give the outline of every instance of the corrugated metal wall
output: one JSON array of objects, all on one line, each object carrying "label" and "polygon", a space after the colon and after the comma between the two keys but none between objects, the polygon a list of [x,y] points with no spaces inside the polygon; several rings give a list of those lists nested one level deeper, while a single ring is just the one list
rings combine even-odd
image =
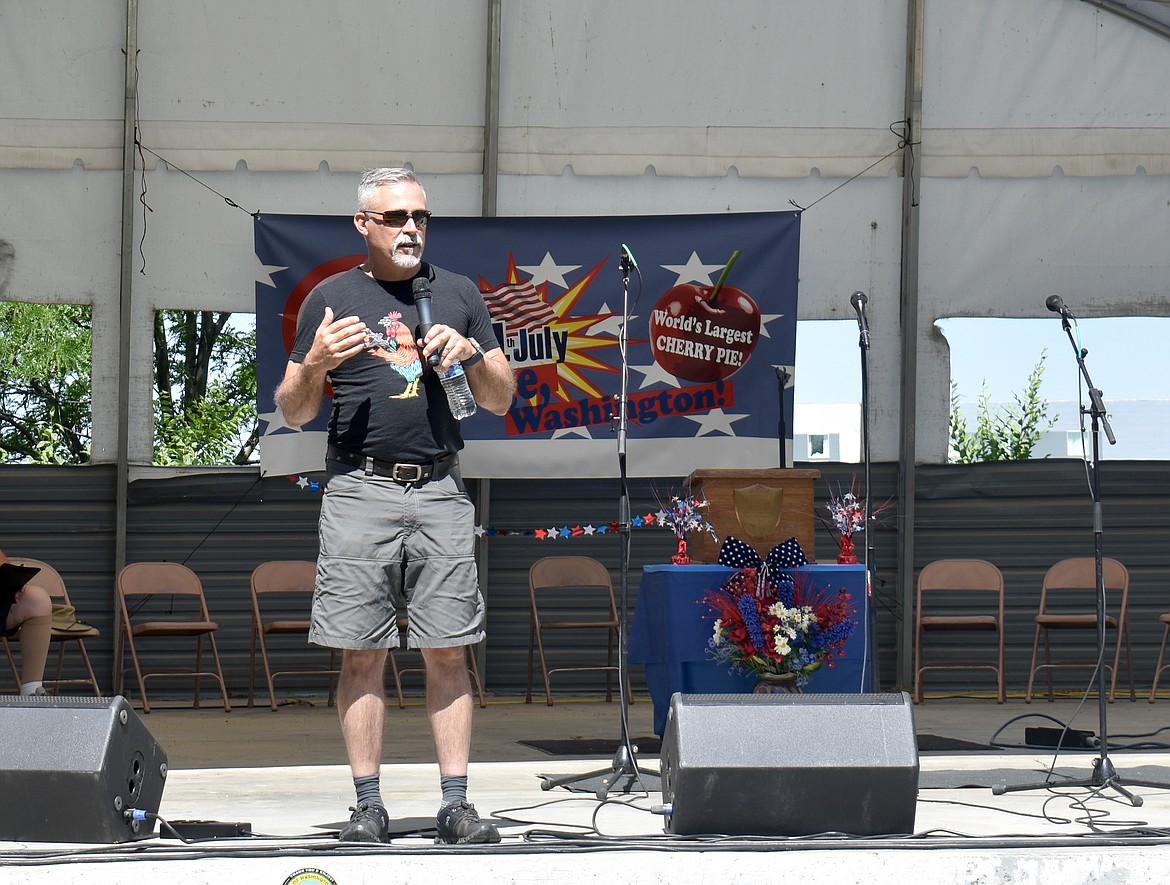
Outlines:
[{"label": "corrugated metal wall", "polygon": [[[934,558],[979,557],[1001,566],[1007,584],[1008,690],[1024,690],[1032,645],[1032,622],[1044,570],[1059,558],[1093,555],[1092,511],[1084,464],[1067,459],[1040,462],[923,466],[918,471],[915,573]],[[259,480],[251,473],[239,472],[134,482],[130,494],[128,560],[164,559],[184,562],[203,578],[213,616],[221,623],[219,640],[230,691],[242,697],[248,684],[249,572],[268,559],[314,559],[319,495],[284,479]],[[509,695],[524,691],[527,663],[527,569],[540,556],[567,553],[595,556],[608,566],[619,594],[621,582],[619,538],[616,534],[544,541],[521,533],[535,529],[609,524],[618,518],[618,481],[585,479],[563,481],[494,480],[485,486],[489,499],[487,526],[501,532],[486,540],[489,640],[483,654],[488,691]],[[115,471],[106,467],[62,468],[0,466],[0,545],[6,552],[49,560],[60,569],[83,616],[104,631],[101,640],[90,644],[101,682],[111,686]],[[1131,613],[1136,683],[1148,691],[1162,631],[1156,617],[1170,607],[1170,510],[1166,506],[1170,462],[1104,462],[1102,472],[1105,554],[1122,560],[1131,571]],[[884,688],[895,680],[899,617],[896,551],[899,510],[893,500],[874,537],[875,605],[879,672]],[[631,533],[628,590],[631,613],[643,564],[667,561],[674,550],[673,536],[662,529],[634,528]],[[682,490],[682,478],[630,481],[631,515],[657,511],[658,501]],[[816,486],[818,511],[828,495],[860,481],[856,465],[814,465],[823,472]],[[956,672],[931,675],[927,691],[987,691],[991,674]],[[874,503],[893,499],[897,465],[876,464],[870,473]],[[293,641],[279,655],[286,666],[315,662],[324,654]],[[599,674],[562,674],[555,684],[579,690],[601,685]],[[285,680],[282,695],[321,691],[322,679]],[[1083,688],[1089,674],[1069,672],[1057,684],[1068,691]],[[969,656],[971,636],[948,636],[953,656]],[[832,558],[832,541],[826,529],[819,529],[818,548],[822,561]],[[635,689],[642,674],[634,667]],[[605,651],[592,648],[596,661]]]}]

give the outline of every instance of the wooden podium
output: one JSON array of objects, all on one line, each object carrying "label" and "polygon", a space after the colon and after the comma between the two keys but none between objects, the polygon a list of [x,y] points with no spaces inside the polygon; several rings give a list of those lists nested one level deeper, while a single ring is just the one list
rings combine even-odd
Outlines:
[{"label": "wooden podium", "polygon": [[[707,517],[721,543],[727,536],[733,536],[752,546],[764,557],[773,546],[795,536],[809,561],[815,562],[815,525],[813,483],[821,476],[818,470],[775,468],[753,469],[697,469],[686,479],[691,496],[709,501]],[[688,537],[688,552],[694,562],[714,563],[718,560],[719,546],[708,532],[693,532]]]}]

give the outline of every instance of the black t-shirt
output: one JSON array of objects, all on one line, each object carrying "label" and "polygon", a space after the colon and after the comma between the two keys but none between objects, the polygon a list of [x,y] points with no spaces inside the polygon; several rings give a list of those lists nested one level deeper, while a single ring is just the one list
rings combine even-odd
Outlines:
[{"label": "black t-shirt", "polygon": [[[299,317],[297,333],[290,360],[304,362],[327,305],[333,309],[334,320],[356,315],[383,341],[343,362],[328,374],[333,396],[328,428],[329,442],[347,450],[391,462],[423,462],[464,447],[458,423],[451,414],[440,382],[432,369],[424,365],[414,344],[418,321],[411,280],[391,282],[373,280],[357,267],[319,284],[307,297]],[[464,336],[477,338],[488,351],[498,346],[488,310],[472,280],[425,263],[419,269],[431,279],[433,323],[450,326]]]}]

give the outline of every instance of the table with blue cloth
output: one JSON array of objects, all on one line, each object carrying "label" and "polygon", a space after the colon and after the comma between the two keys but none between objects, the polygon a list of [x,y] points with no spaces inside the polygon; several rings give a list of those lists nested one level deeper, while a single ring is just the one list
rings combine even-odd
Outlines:
[{"label": "table with blue cloth", "polygon": [[[647,685],[654,703],[654,734],[663,735],[671,697],[676,691],[689,694],[751,693],[757,681],[754,675],[738,674],[712,660],[708,648],[716,616],[703,601],[706,591],[720,587],[735,570],[721,565],[645,565],[628,643],[628,661],[645,665]],[[856,607],[857,628],[842,648],[844,656],[834,658],[833,667],[822,667],[803,690],[807,693],[861,693],[871,691],[870,616],[863,565],[824,565],[807,565],[792,571],[799,581],[802,574],[818,588],[826,585],[849,592]]]}]

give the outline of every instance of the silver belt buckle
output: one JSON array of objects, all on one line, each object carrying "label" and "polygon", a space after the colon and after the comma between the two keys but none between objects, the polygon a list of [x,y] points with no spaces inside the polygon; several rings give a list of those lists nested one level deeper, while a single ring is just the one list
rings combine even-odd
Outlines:
[{"label": "silver belt buckle", "polygon": [[423,476],[423,466],[416,464],[395,463],[392,468],[391,473],[391,477],[394,481],[406,484],[416,483],[422,480]]}]

